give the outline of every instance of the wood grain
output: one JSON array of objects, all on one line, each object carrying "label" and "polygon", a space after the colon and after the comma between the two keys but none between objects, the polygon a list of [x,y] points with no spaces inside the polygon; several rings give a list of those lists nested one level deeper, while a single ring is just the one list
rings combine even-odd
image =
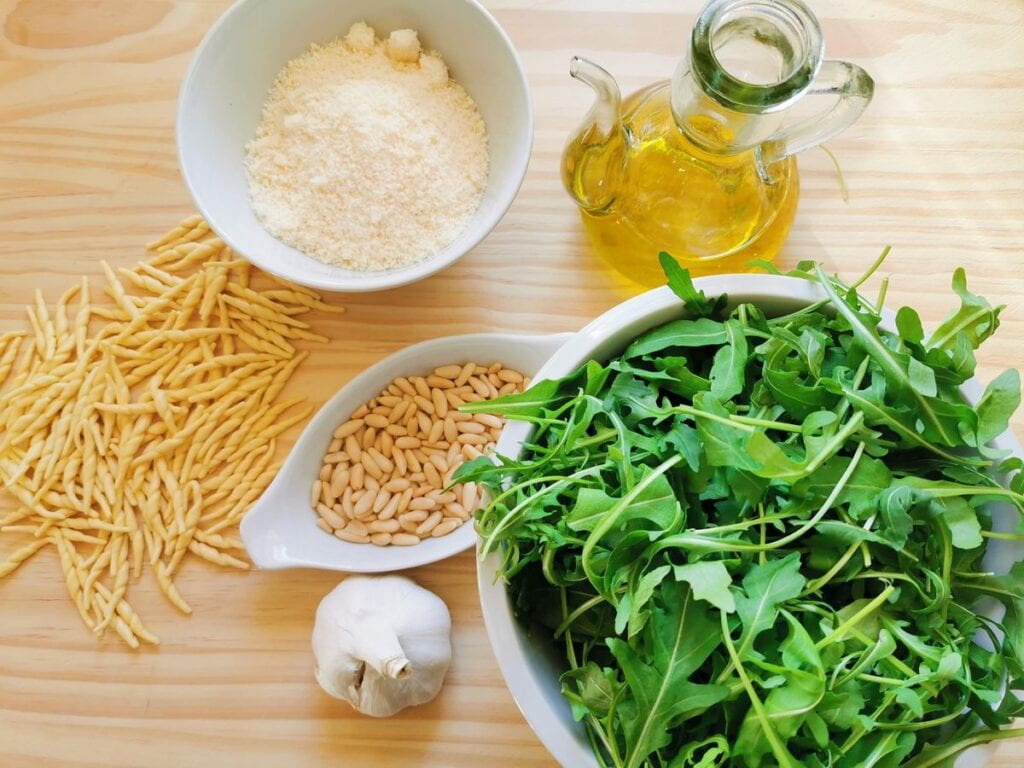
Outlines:
[{"label": "wood grain", "polygon": [[[550,766],[552,760],[526,725],[501,680],[483,630],[469,553],[415,572],[416,579],[442,596],[454,613],[456,655],[446,688],[437,701],[384,722],[364,718],[321,694],[312,679],[309,639],[314,608],[338,576],[311,572],[237,574],[189,563],[178,584],[196,611],[188,620],[175,615],[148,580],[133,590],[133,602],[164,642],[158,650],[129,653],[115,639],[98,643],[80,626],[49,552],[0,585],[0,766],[481,766]],[[947,279],[954,266],[965,265],[978,292],[1009,305],[1003,327],[982,355],[982,378],[1019,363],[1024,334],[1022,249],[1024,218],[1024,5],[1017,0],[862,0],[815,0],[832,55],[865,65],[879,83],[876,100],[859,124],[832,143],[850,187],[850,203],[842,202],[828,159],[817,151],[800,158],[804,199],[782,261],[817,258],[846,275],[860,271],[885,244],[893,244],[891,298],[920,307],[926,322],[937,322],[951,305]],[[192,210],[177,169],[172,128],[178,84],[196,42],[227,5],[225,0],[0,0],[0,332],[22,327],[22,307],[37,286],[52,300],[78,274],[98,275],[98,258],[126,265],[139,257],[143,245]],[[566,76],[569,54],[586,54],[611,69],[627,90],[671,75],[699,5],[698,0],[548,0],[494,0],[489,3],[521,51],[532,85],[537,119],[534,157],[521,194],[498,229],[464,261],[432,279],[398,291],[340,298],[350,312],[320,319],[335,341],[302,368],[293,389],[321,402],[368,363],[408,343],[451,333],[497,329],[527,331],[571,330],[636,291],[607,272],[585,248],[575,209],[559,186],[558,163],[563,142],[587,108],[589,95]],[[992,768],[1024,765],[1024,743],[1002,745]]]}]

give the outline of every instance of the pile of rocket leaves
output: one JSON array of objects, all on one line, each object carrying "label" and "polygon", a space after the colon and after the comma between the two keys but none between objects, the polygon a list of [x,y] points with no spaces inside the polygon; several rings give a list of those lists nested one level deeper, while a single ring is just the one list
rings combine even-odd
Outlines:
[{"label": "pile of rocket leaves", "polygon": [[[975,373],[975,349],[997,329],[1000,309],[968,291],[962,270],[952,280],[961,307],[929,335],[912,308],[899,309],[893,333],[879,329],[885,282],[876,301],[858,293],[868,275],[850,285],[807,263],[788,274],[821,285],[822,301],[781,316],[768,317],[756,306],[703,295],[671,257],[661,256],[671,287],[681,299],[680,318],[642,334],[611,362],[592,361],[564,380],[539,382],[523,394],[464,407],[501,414],[535,424],[519,459],[478,459],[461,467],[457,479],[486,483],[493,501],[476,515],[484,556],[496,551],[519,620],[565,655],[562,689],[576,718],[584,722],[599,765],[629,768],[872,768],[949,766],[969,746],[1024,734],[1009,727],[1024,711],[1024,562],[1019,562],[1024,484],[1020,460],[990,447],[1021,400],[1018,374],[1011,370],[995,378],[973,406],[964,401],[959,387]],[[988,571],[1000,547],[1003,573]]]}]

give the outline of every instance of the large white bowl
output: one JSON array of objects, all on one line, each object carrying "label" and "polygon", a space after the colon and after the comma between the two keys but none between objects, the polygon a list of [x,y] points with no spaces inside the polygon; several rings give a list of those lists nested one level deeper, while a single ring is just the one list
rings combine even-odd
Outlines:
[{"label": "large white bowl", "polygon": [[[564,671],[563,661],[548,638],[530,637],[515,619],[504,583],[494,579],[500,564],[500,554],[494,553],[478,564],[478,585],[486,628],[502,674],[525,718],[553,756],[566,768],[593,768],[597,766],[582,724],[574,721],[568,704],[560,693],[559,675]],[[666,288],[658,288],[620,304],[590,323],[552,356],[536,375],[535,381],[564,377],[590,359],[605,360],[622,351],[638,334],[682,315],[681,301]],[[696,279],[694,284],[711,296],[727,293],[732,304],[753,302],[770,314],[784,313],[825,298],[823,291],[812,283],[795,278],[762,275],[728,275]],[[1004,574],[1019,556],[1019,546],[1008,541],[990,540],[985,564],[989,570]],[[496,453],[516,458],[532,428],[524,422],[512,422],[505,428]],[[991,749],[981,746],[964,753],[956,763],[956,768],[983,768]],[[993,516],[996,530],[1013,531],[1015,517],[1010,509],[995,507]],[[1009,432],[995,441],[995,446],[1020,453],[1020,446]],[[973,381],[963,388],[968,399],[977,399],[981,388]],[[887,313],[882,326],[894,331],[894,315]]]},{"label": "large white bowl", "polygon": [[[196,204],[214,231],[241,255],[267,271],[300,284],[331,291],[372,291],[399,286],[424,278],[453,263],[480,242],[502,218],[519,189],[529,161],[533,134],[533,117],[526,76],[513,45],[495,19],[475,0],[239,0],[217,21],[200,44],[182,84],[178,104],[177,143],[182,174]],[[487,188],[477,211],[464,232],[445,249],[417,264],[383,272],[358,272],[324,264],[275,239],[262,226],[251,207],[245,168],[245,145],[255,134],[265,100],[278,71],[314,43],[326,43],[343,34],[358,20],[365,20],[381,35],[400,27],[416,28],[425,47],[440,51],[452,75],[476,101],[489,132],[490,170]]]}]

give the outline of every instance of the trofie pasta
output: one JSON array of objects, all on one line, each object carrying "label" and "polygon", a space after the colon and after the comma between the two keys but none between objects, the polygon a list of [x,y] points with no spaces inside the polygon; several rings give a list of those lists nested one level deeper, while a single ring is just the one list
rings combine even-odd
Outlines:
[{"label": "trofie pasta", "polygon": [[51,310],[38,291],[28,314],[31,332],[0,335],[0,442],[0,480],[21,506],[0,518],[0,540],[10,554],[0,560],[0,578],[40,551],[52,548],[61,565],[67,590],[85,624],[99,636],[112,627],[129,646],[158,642],[126,600],[129,586],[148,566],[168,601],[186,615],[192,609],[173,581],[188,553],[226,567],[247,568],[232,530],[276,474],[275,439],[311,413],[301,398],[278,398],[306,353],[297,344],[328,341],[298,318],[314,309],[333,311],[315,292],[259,274],[231,253],[199,217],[191,217],[150,247],[153,256],[132,269],[114,270],[104,262],[105,292],[112,302],[96,303],[96,291],[86,278],[66,292]]}]

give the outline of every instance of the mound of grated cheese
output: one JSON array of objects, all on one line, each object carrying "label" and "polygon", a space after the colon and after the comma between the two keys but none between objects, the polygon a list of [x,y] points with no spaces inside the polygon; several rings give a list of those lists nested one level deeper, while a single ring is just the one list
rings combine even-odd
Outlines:
[{"label": "mound of grated cheese", "polygon": [[323,262],[361,271],[376,271],[414,264],[445,248],[462,233],[478,206],[487,182],[489,161],[485,125],[475,103],[461,86],[449,78],[446,65],[437,53],[421,53],[415,31],[397,29],[387,41],[378,41],[372,29],[360,21],[345,36],[323,46],[315,45],[280,71],[263,110],[261,124],[246,148],[250,194],[255,213],[269,232],[282,241]]}]

